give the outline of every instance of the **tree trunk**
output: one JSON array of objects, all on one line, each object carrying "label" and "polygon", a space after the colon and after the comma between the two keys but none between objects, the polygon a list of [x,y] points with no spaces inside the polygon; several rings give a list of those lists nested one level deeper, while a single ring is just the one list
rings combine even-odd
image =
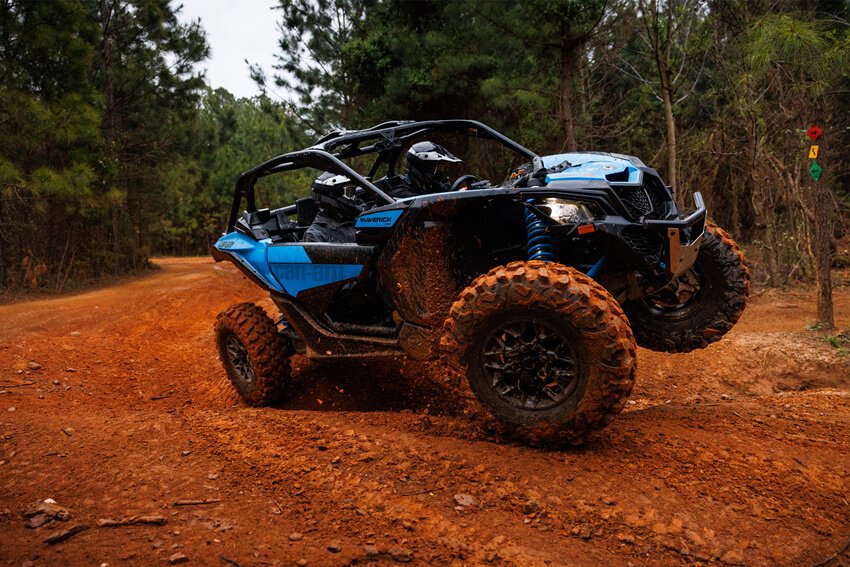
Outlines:
[{"label": "tree trunk", "polygon": [[824,170],[823,175],[819,181],[812,180],[811,189],[807,192],[812,202],[811,206],[814,214],[813,225],[813,237],[812,248],[814,255],[817,287],[818,291],[817,300],[817,324],[826,329],[835,329],[831,274],[831,269],[834,255],[833,200],[829,186],[830,178],[827,172],[828,165],[823,136],[815,142],[820,145],[820,154],[817,160]]},{"label": "tree trunk", "polygon": [[[3,234],[0,232],[0,293],[6,290],[7,276],[4,251],[5,249]],[[1,226],[4,220],[3,214],[2,201],[0,201],[0,224]]]},{"label": "tree trunk", "polygon": [[[117,141],[116,114],[113,75],[111,40],[111,25],[119,0],[100,0],[102,44],[101,45],[105,78],[106,109],[104,119],[107,128],[106,139],[107,143],[105,153],[109,160],[115,160]],[[113,244],[113,272],[117,275],[121,268],[119,264],[120,258],[120,237],[118,211],[114,203],[111,207],[111,217]]]},{"label": "tree trunk", "polygon": [[107,139],[108,144],[107,149],[108,154],[113,154],[112,149],[115,142],[115,109],[114,90],[112,77],[111,54],[111,21],[116,1],[101,0],[101,16],[103,63],[105,76],[105,91],[107,102],[105,121],[107,125],[107,130],[108,134]]},{"label": "tree trunk", "polygon": [[3,251],[4,249],[4,244],[0,236],[0,292],[5,291],[6,287],[6,282],[7,276],[5,266],[5,259]]},{"label": "tree trunk", "polygon": [[[675,117],[673,111],[674,85],[671,71],[673,16],[673,2],[669,1],[667,5],[666,14],[666,23],[663,40],[660,34],[656,33],[654,40],[650,39],[654,49],[654,54],[660,85],[660,94],[663,102],[666,128],[667,162],[666,180],[671,187],[676,201],[680,208],[684,206],[684,196],[678,192],[677,175],[677,146]],[[655,18],[655,28],[657,31],[661,16],[656,7]]]},{"label": "tree trunk", "polygon": [[814,226],[814,244],[813,248],[816,258],[816,278],[818,291],[817,302],[817,323],[825,329],[833,329],[835,325],[833,304],[831,274],[832,256],[832,223],[824,219],[820,222],[816,222]]},{"label": "tree trunk", "polygon": [[576,55],[578,46],[571,42],[566,42],[562,48],[561,80],[560,98],[559,105],[563,137],[562,149],[571,152],[577,151],[577,143],[575,131],[574,114],[573,108],[574,104],[574,92],[573,77],[576,67]]},{"label": "tree trunk", "polygon": [[112,204],[111,209],[112,237],[113,237],[113,270],[115,275],[118,275],[122,267],[120,260],[121,253],[120,248],[120,234],[119,225],[118,210],[116,206]]},{"label": "tree trunk", "polygon": [[757,213],[761,218],[764,224],[764,248],[766,249],[764,255],[767,262],[769,281],[770,285],[776,286],[781,284],[781,280],[779,262],[779,240],[777,237],[777,231],[769,211],[765,212],[760,208],[757,207]]},{"label": "tree trunk", "polygon": [[674,195],[677,195],[677,201],[680,206],[684,204],[678,192],[677,177],[677,145],[675,117],[673,113],[673,109],[672,96],[668,88],[662,87],[662,97],[664,109],[667,139],[667,170],[666,174],[667,182],[673,189]]}]

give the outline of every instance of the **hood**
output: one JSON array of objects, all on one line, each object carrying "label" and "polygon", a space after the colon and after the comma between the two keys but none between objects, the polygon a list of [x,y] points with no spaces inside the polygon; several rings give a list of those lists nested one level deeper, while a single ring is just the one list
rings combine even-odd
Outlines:
[{"label": "hood", "polygon": [[546,156],[542,158],[544,167],[556,169],[547,175],[545,182],[564,180],[599,180],[614,184],[638,184],[642,182],[644,163],[636,157],[619,154],[588,152],[584,153],[574,152]]}]

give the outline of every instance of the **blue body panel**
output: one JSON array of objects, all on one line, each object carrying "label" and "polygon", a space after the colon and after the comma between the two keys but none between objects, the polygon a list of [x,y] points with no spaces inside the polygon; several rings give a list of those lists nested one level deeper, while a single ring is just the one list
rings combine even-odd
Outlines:
[{"label": "blue body panel", "polygon": [[276,245],[268,248],[267,257],[269,263],[290,264],[305,264],[312,263],[303,246],[297,245]]},{"label": "blue body panel", "polygon": [[[546,183],[562,180],[594,180],[605,181],[612,184],[641,184],[643,173],[634,161],[627,158],[608,154],[582,153],[566,153],[546,156],[542,158],[545,168],[553,167],[567,160],[572,165],[560,172],[547,175]],[[623,179],[623,172],[627,172],[627,178]]]},{"label": "blue body panel", "polygon": [[357,264],[324,264],[302,263],[270,263],[272,272],[283,285],[287,293],[295,297],[301,291],[329,284],[356,278],[361,274],[364,266]]},{"label": "blue body panel", "polygon": [[357,218],[355,225],[356,228],[387,228],[392,227],[404,211],[400,209],[364,214]]},{"label": "blue body panel", "polygon": [[247,236],[237,232],[233,232],[221,237],[214,245],[219,251],[229,254],[233,259],[248,270],[272,290],[296,297],[301,291],[356,278],[360,276],[364,266],[357,264],[317,264],[312,262],[304,244],[272,244],[270,239],[256,241]]},{"label": "blue body panel", "polygon": [[267,248],[271,241],[267,239],[256,241],[247,236],[237,232],[232,232],[221,237],[214,245],[217,250],[229,254],[236,261],[252,273],[274,291],[283,292],[283,287],[272,274],[267,259]]}]

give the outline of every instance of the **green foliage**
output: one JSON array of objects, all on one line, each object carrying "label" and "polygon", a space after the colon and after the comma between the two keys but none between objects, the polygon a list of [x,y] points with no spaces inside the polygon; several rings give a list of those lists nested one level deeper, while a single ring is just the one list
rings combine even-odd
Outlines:
[{"label": "green foliage", "polygon": [[[182,135],[197,112],[197,94],[204,81],[192,68],[209,51],[199,24],[180,25],[168,0],[66,0],[51,2],[23,0],[0,5],[0,177],[3,183],[0,204],[0,290],[9,284],[61,288],[69,281],[91,279],[143,268],[148,248],[147,233],[168,203],[161,200],[165,174],[188,146]],[[40,280],[29,280],[29,265],[44,264],[47,270]]]},{"label": "green foliage", "polygon": [[834,348],[837,355],[843,357],[850,355],[850,330],[846,330],[826,335],[823,339],[825,343]]},{"label": "green foliage", "polygon": [[[284,109],[264,97],[237,100],[225,91],[209,92],[194,65],[208,56],[208,48],[200,23],[181,24],[169,0],[59,0],[52,2],[25,0],[0,4],[0,206],[0,291],[8,285],[58,288],[144,268],[150,253],[202,254],[224,228],[238,174],[254,164],[307,143]],[[290,201],[305,194],[309,185],[308,173],[266,183],[264,197],[273,203]],[[38,280],[31,280],[29,267],[43,263],[48,271]]]},{"label": "green foliage", "polygon": [[[670,91],[678,132],[678,186],[703,192],[716,220],[753,244],[755,270],[786,278],[808,276],[812,220],[800,206],[803,196],[805,130],[814,119],[823,126],[824,179],[840,207],[850,207],[850,163],[842,148],[850,146],[849,8],[842,2],[819,0],[812,3],[693,0],[503,0],[498,2],[410,0],[278,0],[281,31],[274,83],[290,101],[279,105],[266,96],[238,100],[224,90],[209,91],[195,65],[209,54],[200,23],[181,24],[177,18],[178,3],[167,0],[12,0],[0,3],[0,287],[30,285],[27,266],[44,262],[48,271],[38,286],[55,288],[144,268],[150,253],[199,254],[224,228],[238,174],[266,159],[303,146],[332,127],[362,128],[385,120],[466,117],[485,121],[543,155],[569,149],[574,138],[578,149],[636,154],[664,174],[666,137],[662,85],[653,46],[670,33]],[[314,172],[305,171],[265,178],[258,187],[262,206],[285,205],[306,194]],[[475,148],[464,139],[452,140],[452,148],[467,153],[466,167],[489,167],[493,179],[504,173],[508,158]],[[251,71],[263,88],[272,88],[256,67]],[[838,214],[835,237],[847,229]]]},{"label": "green foliage", "polygon": [[[354,79],[341,65],[346,45],[357,37],[366,8],[375,3],[371,0],[278,0],[281,19],[279,45],[282,53],[278,55],[279,63],[274,68],[281,73],[275,76],[275,84],[297,94],[297,106],[304,121],[310,125],[314,133],[319,133],[331,126],[341,126],[349,122],[351,105],[349,97]],[[258,77],[262,85],[265,79]]]},{"label": "green foliage", "polygon": [[[790,266],[800,266],[794,272],[802,276],[813,275],[815,262],[811,242],[813,221],[829,226],[840,219],[829,205],[831,199],[808,199],[812,188],[805,185],[811,163],[807,158],[808,139],[803,134],[812,123],[818,122],[825,131],[819,164],[834,168],[846,160],[840,149],[846,133],[847,97],[836,96],[847,86],[846,62],[850,52],[847,29],[831,29],[827,21],[814,18],[811,14],[788,12],[754,15],[747,27],[727,42],[722,65],[715,75],[716,113],[733,117],[738,128],[728,128],[717,121],[711,130],[728,140],[727,146],[747,148],[745,152],[723,157],[719,162],[729,169],[725,172],[732,187],[733,206],[741,211],[733,223],[750,224],[766,252],[761,268],[773,284],[785,284]],[[822,183],[830,185],[838,200],[847,193],[847,180],[827,172]]]},{"label": "green foliage", "polygon": [[[191,150],[191,157],[176,164],[165,173],[163,200],[170,205],[169,215],[158,218],[157,229],[152,232],[152,242],[158,251],[175,254],[202,253],[225,229],[237,178],[245,170],[274,156],[302,147],[308,143],[300,129],[296,127],[291,116],[281,107],[266,97],[251,99],[236,99],[224,89],[207,91],[201,102],[193,129],[196,145]],[[312,177],[310,172],[302,170],[265,179],[258,184],[258,200],[260,205],[273,207],[289,204],[308,193]]]}]

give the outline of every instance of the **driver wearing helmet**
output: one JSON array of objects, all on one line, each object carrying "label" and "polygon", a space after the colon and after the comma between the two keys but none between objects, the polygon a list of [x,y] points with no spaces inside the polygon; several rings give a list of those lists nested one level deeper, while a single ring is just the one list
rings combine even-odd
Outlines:
[{"label": "driver wearing helmet", "polygon": [[325,172],[318,177],[312,184],[312,193],[319,210],[315,218],[304,234],[303,241],[308,242],[320,242],[349,243],[356,242],[355,218],[366,209],[366,204],[357,196],[356,185],[346,176]]},{"label": "driver wearing helmet", "polygon": [[405,175],[400,178],[400,183],[391,189],[388,193],[395,198],[402,198],[419,196],[424,194],[446,192],[450,189],[449,180],[445,170],[448,164],[458,163],[462,161],[443,147],[430,141],[423,141],[412,145],[405,156]]}]

